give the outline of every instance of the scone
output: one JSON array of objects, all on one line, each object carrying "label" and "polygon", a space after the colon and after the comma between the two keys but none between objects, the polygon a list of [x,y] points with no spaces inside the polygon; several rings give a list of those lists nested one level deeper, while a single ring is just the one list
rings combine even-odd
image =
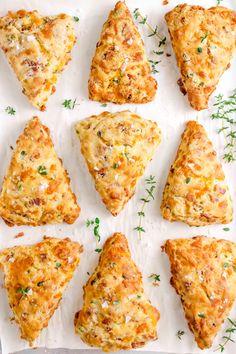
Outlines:
[{"label": "scone", "polygon": [[228,69],[236,47],[236,12],[220,6],[207,9],[200,6],[193,6],[185,4],[177,5],[177,6],[165,16],[177,62],[181,76],[180,85],[182,90],[187,93],[190,104],[196,110],[202,110],[208,108],[208,102],[211,95],[215,89],[222,74]]},{"label": "scone", "polygon": [[6,175],[4,179],[0,196],[0,215],[9,226],[18,225],[28,225],[35,226],[65,222],[71,224],[75,222],[80,212],[80,208],[77,204],[75,195],[71,191],[69,177],[55,151],[50,135],[49,129],[40,122],[39,118],[35,117],[27,123],[24,131],[17,140],[16,146]]},{"label": "scone", "polygon": [[52,16],[43,17],[39,15],[37,11],[29,12],[25,10],[21,10],[16,12],[10,12],[5,16],[0,18],[0,46],[5,53],[7,58],[23,88],[23,92],[28,98],[32,105],[42,111],[46,110],[46,104],[49,97],[55,90],[55,84],[60,73],[71,58],[71,51],[75,43],[76,38],[75,35],[74,22],[71,16],[63,14]]},{"label": "scone", "polygon": [[132,349],[144,346],[148,341],[157,339],[156,325],[159,319],[159,312],[151,304],[144,293],[142,280],[142,276],[132,259],[126,238],[120,233],[116,233],[106,241],[97,266],[84,288],[84,301],[83,308],[75,316],[75,327],[76,333],[80,335],[81,339],[89,345],[97,347],[106,352],[111,352],[121,350]]},{"label": "scone", "polygon": [[226,224],[231,222],[233,217],[233,210],[231,198],[222,168],[212,144],[208,137],[204,127],[195,121],[189,121],[183,134],[176,158],[171,167],[163,195],[161,210],[162,216],[169,221],[181,221],[186,223],[191,226],[201,226],[213,224]]},{"label": "scone", "polygon": [[89,83],[89,99],[101,102],[111,102],[119,104],[132,103],[136,104],[149,102],[153,100],[157,89],[157,83],[151,74],[151,68],[146,56],[143,42],[136,26],[133,21],[131,14],[125,2],[119,1],[111,12],[106,22],[103,27],[99,42],[97,44],[95,54],[92,61]]},{"label": "scone", "polygon": [[18,325],[21,333],[21,338],[29,342],[30,346],[33,346],[35,341],[43,329],[48,326],[49,321],[60,302],[64,291],[72,277],[75,270],[80,260],[80,254],[83,248],[76,242],[72,242],[69,238],[63,239],[44,237],[43,241],[31,246],[17,246],[0,251],[0,268],[4,273],[4,285],[8,294],[8,300],[14,316],[14,319]]},{"label": "scone", "polygon": [[226,240],[215,240],[217,239],[202,236],[198,236],[190,239],[180,239],[168,240],[163,247],[169,258],[172,273],[171,284],[180,296],[186,318],[190,329],[193,333],[198,346],[201,349],[211,348],[214,338],[220,330],[223,323],[228,316],[234,302],[236,295],[236,244]]},{"label": "scone", "polygon": [[160,141],[160,131],[156,123],[145,119],[129,111],[113,113],[105,112],[97,116],[92,116],[77,123],[75,128],[81,143],[81,151],[85,159],[91,174],[95,182],[95,186],[108,210],[115,216],[122,210],[125,205],[135,192],[135,188],[139,178],[143,175],[148,162],[151,160]]}]

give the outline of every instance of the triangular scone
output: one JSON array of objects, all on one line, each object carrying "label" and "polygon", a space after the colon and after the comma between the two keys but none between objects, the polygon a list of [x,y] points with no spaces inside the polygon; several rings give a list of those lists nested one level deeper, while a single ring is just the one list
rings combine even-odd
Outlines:
[{"label": "triangular scone", "polygon": [[34,117],[26,126],[24,131],[17,140],[16,146],[6,175],[4,179],[0,199],[0,215],[9,226],[18,225],[26,225],[37,226],[45,224],[49,224],[65,222],[71,224],[76,220],[80,213],[80,209],[76,202],[76,197],[72,192],[70,186],[70,180],[68,175],[56,153],[51,139],[49,129],[41,123],[37,117]]},{"label": "triangular scone", "polygon": [[89,345],[97,347],[106,352],[111,352],[121,350],[133,349],[144,346],[148,341],[157,339],[156,325],[159,319],[159,313],[157,309],[151,305],[150,301],[145,297],[141,274],[131,257],[126,237],[120,233],[116,233],[106,241],[99,260],[99,264],[84,287],[84,301],[83,308],[75,316],[75,327],[76,333],[80,335],[81,339]]},{"label": "triangular scone", "polygon": [[224,240],[218,240],[211,238],[198,236],[191,239],[184,239],[168,240],[163,247],[168,256],[170,261],[172,277],[171,284],[180,296],[187,321],[190,329],[193,333],[199,348],[203,349],[211,347],[214,338],[221,328],[222,324],[227,317],[231,309],[236,297],[236,244],[232,242]]},{"label": "triangular scone", "polygon": [[97,116],[92,116],[77,123],[76,128],[81,144],[81,151],[87,163],[89,170],[95,181],[95,186],[108,210],[115,216],[122,210],[125,205],[135,192],[135,188],[138,180],[143,174],[148,163],[152,158],[156,148],[160,142],[160,131],[156,123],[142,118],[128,111],[113,113],[105,112]]},{"label": "triangular scone", "polygon": [[55,16],[41,17],[37,11],[29,12],[23,10],[16,12],[8,12],[8,14],[0,19],[0,45],[6,56],[23,88],[23,92],[28,98],[31,104],[42,111],[46,109],[46,104],[49,97],[55,90],[55,84],[60,73],[71,58],[70,53],[74,45],[76,39],[73,19],[69,16],[62,14]]},{"label": "triangular scone", "polygon": [[197,110],[207,109],[209,99],[212,93],[215,89],[221,76],[230,65],[236,46],[236,12],[223,7],[214,7],[209,9],[205,9],[200,6],[194,6],[183,4],[177,6],[165,16],[168,26],[173,46],[181,76],[181,85],[187,94],[190,103],[193,108]]},{"label": "triangular scone", "polygon": [[60,240],[56,238],[44,237],[43,241],[37,244],[30,246],[18,246],[0,251],[0,268],[4,273],[4,284],[8,294],[9,304],[13,312],[14,318],[20,329],[21,333],[21,338],[27,340],[32,347],[43,328],[47,327],[48,323],[54,312],[57,308],[67,285],[71,279],[80,259],[79,257],[82,249],[79,243],[73,242],[68,238]]},{"label": "triangular scone", "polygon": [[106,23],[104,24],[101,36],[96,48],[96,52],[92,61],[89,83],[89,99],[102,102],[111,102],[119,104],[132,103],[145,103],[153,100],[157,89],[157,81],[152,77],[150,66],[145,53],[144,44],[127,6],[124,2],[119,1],[116,5],[114,10],[110,14]]},{"label": "triangular scone", "polygon": [[218,223],[226,224],[232,221],[233,213],[232,203],[225,177],[221,164],[218,159],[212,144],[208,137],[204,127],[195,121],[189,121],[183,134],[181,143],[179,147],[175,161],[171,167],[163,195],[161,207],[161,211],[164,218],[170,221],[181,221],[186,223],[191,226],[201,226]]}]

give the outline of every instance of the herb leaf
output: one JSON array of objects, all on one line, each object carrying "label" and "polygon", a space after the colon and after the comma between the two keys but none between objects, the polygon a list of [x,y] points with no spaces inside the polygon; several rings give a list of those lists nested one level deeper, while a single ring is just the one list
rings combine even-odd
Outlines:
[{"label": "herb leaf", "polygon": [[25,289],[21,287],[17,289],[16,292],[17,293],[21,293],[23,298],[24,295],[25,296],[26,296],[30,289],[30,287],[26,287]]},{"label": "herb leaf", "polygon": [[12,107],[11,106],[7,106],[5,109],[5,112],[10,115],[15,115],[16,114],[16,110]]},{"label": "herb leaf", "polygon": [[61,263],[60,262],[56,262],[55,264],[55,268],[58,269],[61,267]]},{"label": "herb leaf", "polygon": [[75,22],[79,22],[79,20],[80,20],[78,16],[74,16],[73,18]]},{"label": "herb leaf", "polygon": [[39,174],[43,175],[47,175],[48,174],[46,166],[42,165],[40,165],[37,170]]},{"label": "herb leaf", "polygon": [[[92,220],[87,219],[86,224],[87,228],[88,227],[92,225],[94,226],[93,230],[96,241],[97,246],[98,246],[99,242],[101,241],[100,230],[100,220],[97,216],[95,219],[90,219]],[[94,252],[97,252],[99,253],[103,250],[97,247]]]},{"label": "herb leaf", "polygon": [[77,99],[71,100],[73,99],[65,99],[63,103],[62,104],[64,107],[71,110],[75,108],[76,103]]},{"label": "herb leaf", "polygon": [[179,339],[181,340],[182,338],[181,337],[186,333],[182,330],[178,330],[177,334],[176,334]]},{"label": "herb leaf", "polygon": [[224,339],[223,343],[219,344],[217,348],[213,351],[218,351],[223,352],[225,348],[225,347],[228,343],[229,342],[234,342],[233,338],[232,340],[232,336],[236,331],[236,321],[230,320],[232,319],[228,318],[229,326],[225,332],[227,334],[222,337]]},{"label": "herb leaf", "polygon": [[160,275],[156,274],[151,274],[148,278],[153,280],[153,285],[155,286],[159,285],[160,279]]}]

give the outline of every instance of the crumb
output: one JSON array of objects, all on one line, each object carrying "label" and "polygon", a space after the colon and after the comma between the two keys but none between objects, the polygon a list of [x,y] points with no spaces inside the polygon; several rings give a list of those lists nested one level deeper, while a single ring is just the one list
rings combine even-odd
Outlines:
[{"label": "crumb", "polygon": [[10,149],[13,150],[14,150],[14,149],[12,145],[10,145]]},{"label": "crumb", "polygon": [[167,58],[168,57],[171,57],[171,54],[170,53],[166,53]]},{"label": "crumb", "polygon": [[169,4],[169,0],[163,0],[163,5],[168,5]]},{"label": "crumb", "polygon": [[19,238],[24,236],[24,232],[21,232],[16,235],[15,236],[14,238]]},{"label": "crumb", "polygon": [[184,94],[182,95],[186,95],[187,93],[181,78],[177,81],[177,83],[179,86],[180,91]]}]

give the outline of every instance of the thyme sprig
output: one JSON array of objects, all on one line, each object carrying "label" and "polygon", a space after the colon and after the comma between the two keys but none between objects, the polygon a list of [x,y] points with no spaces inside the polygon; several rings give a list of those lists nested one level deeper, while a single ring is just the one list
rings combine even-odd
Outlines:
[{"label": "thyme sprig", "polygon": [[93,231],[96,242],[96,246],[95,252],[99,253],[103,250],[100,248],[99,249],[99,244],[101,240],[100,231],[100,220],[97,216],[95,219],[87,219],[86,224],[87,228],[88,227],[92,225],[93,227]]},{"label": "thyme sprig", "polygon": [[216,98],[216,103],[215,101],[214,107],[216,107],[216,112],[211,115],[211,119],[215,120],[219,120],[221,123],[221,128],[217,130],[219,134],[222,133],[224,134],[225,142],[224,153],[223,157],[225,161],[229,163],[235,161],[236,161],[236,89],[234,89],[232,95],[225,99],[223,95],[219,94]]},{"label": "thyme sprig", "polygon": [[64,107],[71,110],[74,109],[77,104],[77,102],[76,104],[77,99],[71,100],[73,99],[65,99],[62,104]]},{"label": "thyme sprig", "polygon": [[7,106],[5,109],[5,112],[10,115],[15,115],[16,114],[16,110],[12,107],[11,106]]},{"label": "thyme sprig", "polygon": [[160,279],[160,275],[156,274],[152,273],[154,274],[151,274],[148,278],[152,280],[152,284],[155,286],[159,286]]},{"label": "thyme sprig", "polygon": [[186,333],[182,330],[178,330],[177,334],[176,334],[178,338],[178,339],[182,340],[182,336]]},{"label": "thyme sprig", "polygon": [[141,239],[141,234],[146,231],[145,230],[142,223],[145,216],[145,212],[144,212],[146,204],[155,199],[154,196],[154,192],[156,187],[156,183],[155,176],[150,175],[149,177],[145,179],[146,185],[147,185],[145,189],[146,193],[146,196],[140,199],[143,202],[141,207],[137,214],[138,214],[139,218],[139,221],[138,226],[135,227],[134,230],[138,231],[139,239]]},{"label": "thyme sprig", "polygon": [[220,6],[222,1],[224,0],[217,0],[217,6]]},{"label": "thyme sprig", "polygon": [[[163,52],[165,51],[161,50],[161,47],[165,46],[166,42],[166,37],[161,34],[160,34],[158,26],[156,24],[155,28],[152,27],[147,20],[148,20],[148,17],[141,14],[139,9],[137,7],[133,12],[134,17],[138,22],[141,25],[146,25],[150,33],[149,33],[148,37],[157,37],[159,42],[158,41],[158,46],[159,50],[158,51],[154,51],[153,49],[153,53],[159,56],[163,54],[165,53]],[[159,72],[157,69],[157,65],[161,62],[161,60],[151,59],[149,61],[151,65],[152,70],[152,74],[155,74]]]},{"label": "thyme sprig", "polygon": [[220,351],[221,353],[225,350],[225,346],[229,343],[227,342],[236,342],[232,339],[232,335],[236,332],[236,321],[234,321],[229,318],[227,318],[227,319],[229,323],[230,324],[228,328],[226,329],[225,334],[222,338],[224,339],[223,343],[219,344],[218,347],[213,351]]}]

